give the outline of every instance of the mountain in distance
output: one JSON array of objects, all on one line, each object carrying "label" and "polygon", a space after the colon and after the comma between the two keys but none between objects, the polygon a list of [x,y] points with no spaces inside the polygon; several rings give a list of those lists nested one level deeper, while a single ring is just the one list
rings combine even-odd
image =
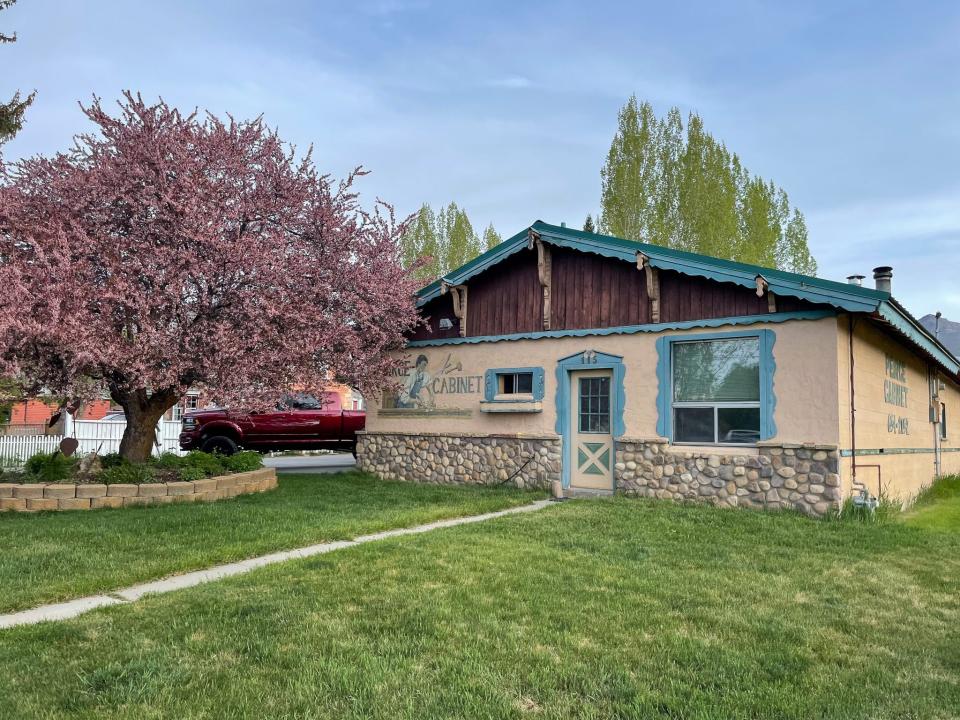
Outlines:
[{"label": "mountain in distance", "polygon": [[[956,356],[960,357],[960,322],[951,321],[942,316],[939,321],[939,340],[948,350]],[[920,323],[932,334],[936,333],[936,317],[932,314],[928,314],[920,318]]]}]

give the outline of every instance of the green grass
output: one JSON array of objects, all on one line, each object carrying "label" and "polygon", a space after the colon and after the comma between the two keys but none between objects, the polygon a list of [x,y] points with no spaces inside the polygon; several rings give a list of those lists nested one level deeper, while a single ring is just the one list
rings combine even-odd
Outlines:
[{"label": "green grass", "polygon": [[71,621],[0,632],[0,717],[33,718],[452,718],[956,718],[960,706],[960,534],[925,531],[902,523],[817,522],[801,517],[633,500],[573,501],[535,513],[393,539],[259,570],[251,574],[90,614]]},{"label": "green grass", "polygon": [[917,498],[915,502],[902,516],[902,522],[912,526],[942,532],[960,532],[960,475],[941,478],[923,491]]},{"label": "green grass", "polygon": [[80,512],[25,514],[0,512],[0,613],[44,603],[112,590],[141,581],[279,550],[462,515],[475,514],[531,502],[538,496],[516,490],[422,485],[378,481],[358,472],[335,475],[281,474],[277,490],[215,502]]}]

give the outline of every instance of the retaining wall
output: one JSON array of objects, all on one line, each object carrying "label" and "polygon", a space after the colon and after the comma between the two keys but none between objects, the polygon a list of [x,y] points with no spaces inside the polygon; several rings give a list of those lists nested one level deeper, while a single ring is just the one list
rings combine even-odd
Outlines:
[{"label": "retaining wall", "polygon": [[276,469],[263,468],[258,470],[191,481],[133,484],[32,484],[0,483],[0,511],[7,510],[22,512],[79,510],[165,504],[177,502],[208,502],[272,489],[277,486]]}]

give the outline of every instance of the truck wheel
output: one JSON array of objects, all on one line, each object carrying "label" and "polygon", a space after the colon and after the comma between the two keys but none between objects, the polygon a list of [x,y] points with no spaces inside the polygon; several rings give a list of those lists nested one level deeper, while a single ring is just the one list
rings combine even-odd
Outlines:
[{"label": "truck wheel", "polygon": [[227,456],[236,453],[238,449],[237,444],[230,438],[226,436],[213,436],[206,439],[200,448],[205,452],[210,453],[216,453]]}]

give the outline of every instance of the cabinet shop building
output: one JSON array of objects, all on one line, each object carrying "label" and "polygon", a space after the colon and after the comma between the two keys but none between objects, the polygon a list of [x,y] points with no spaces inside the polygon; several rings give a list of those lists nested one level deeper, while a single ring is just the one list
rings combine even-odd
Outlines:
[{"label": "cabinet shop building", "polygon": [[360,467],[387,478],[438,483],[507,483],[546,487],[559,480],[566,493],[615,491],[633,495],[774,509],[791,508],[822,516],[856,493],[908,500],[939,474],[960,473],[960,363],[902,307],[890,293],[891,268],[875,269],[876,288],[862,286],[860,275],[840,283],[545,224],[540,221],[419,292],[418,303],[425,322],[410,338],[396,389],[371,404],[358,449]]}]

